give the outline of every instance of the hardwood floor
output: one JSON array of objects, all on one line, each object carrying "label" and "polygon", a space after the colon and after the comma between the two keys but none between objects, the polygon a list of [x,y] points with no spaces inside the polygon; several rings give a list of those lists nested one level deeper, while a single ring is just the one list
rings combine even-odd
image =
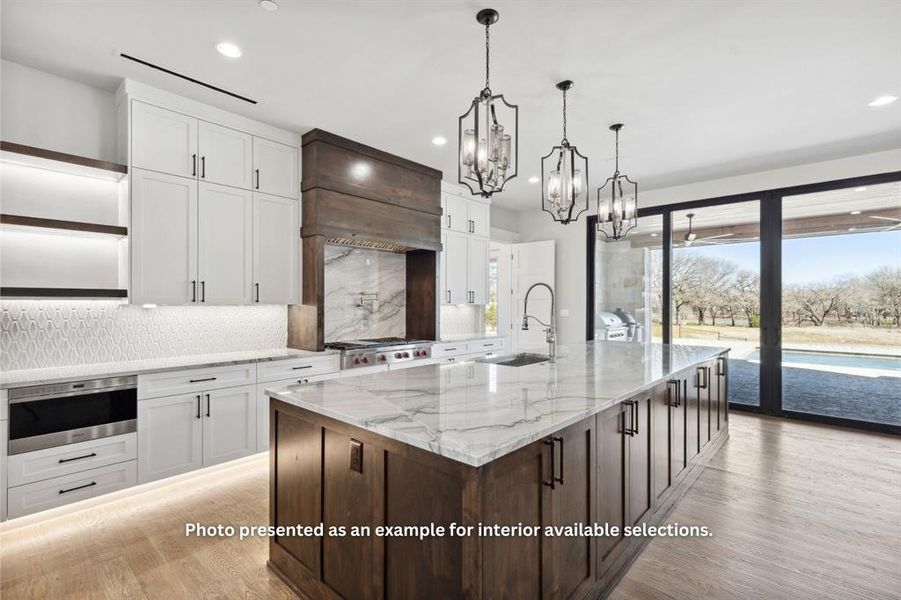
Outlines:
[{"label": "hardwood floor", "polygon": [[[730,438],[669,518],[670,523],[710,525],[714,537],[694,539],[653,539],[612,594],[611,598],[734,598],[851,599],[898,598],[901,579],[901,439],[782,420],[732,413]],[[7,598],[294,598],[292,592],[266,568],[267,546],[265,538],[185,538],[184,523],[265,525],[268,518],[268,463],[265,456],[231,467],[0,534],[0,597]]]}]

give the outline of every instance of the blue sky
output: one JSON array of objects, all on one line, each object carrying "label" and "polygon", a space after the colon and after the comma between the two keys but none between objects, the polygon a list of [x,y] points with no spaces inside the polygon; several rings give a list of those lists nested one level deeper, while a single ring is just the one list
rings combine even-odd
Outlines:
[{"label": "blue sky", "polygon": [[[790,284],[829,280],[837,276],[863,274],[884,266],[901,267],[901,230],[792,239],[783,242],[783,280]],[[689,251],[695,254],[729,260],[737,264],[740,269],[759,272],[759,242],[692,247]],[[676,252],[685,252],[685,249],[677,248]]]}]

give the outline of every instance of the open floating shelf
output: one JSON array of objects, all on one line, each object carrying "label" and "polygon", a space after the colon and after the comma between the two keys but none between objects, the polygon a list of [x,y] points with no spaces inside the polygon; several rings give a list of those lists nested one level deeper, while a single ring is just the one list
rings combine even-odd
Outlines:
[{"label": "open floating shelf", "polygon": [[65,298],[127,298],[127,290],[123,289],[76,288],[19,287],[0,287],[0,297]]},{"label": "open floating shelf", "polygon": [[128,232],[127,227],[93,223],[62,220],[7,214],[0,214],[0,224],[5,225],[67,231],[83,232],[120,237],[127,236]]},{"label": "open floating shelf", "polygon": [[38,167],[67,172],[79,175],[119,180],[127,174],[127,166],[122,164],[55,151],[7,141],[0,141],[0,151],[2,151],[4,160],[11,162],[16,162]]}]

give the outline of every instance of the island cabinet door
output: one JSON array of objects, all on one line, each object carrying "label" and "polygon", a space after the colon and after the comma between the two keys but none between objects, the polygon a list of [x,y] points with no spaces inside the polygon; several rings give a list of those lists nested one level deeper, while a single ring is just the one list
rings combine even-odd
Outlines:
[{"label": "island cabinet door", "polygon": [[652,506],[651,476],[652,472],[651,455],[651,394],[628,400],[627,410],[631,413],[628,440],[628,497],[627,513],[629,524],[638,525],[650,515]]},{"label": "island cabinet door", "polygon": [[551,465],[551,485],[542,484],[549,500],[544,527],[551,527],[553,535],[546,537],[544,541],[542,565],[543,569],[543,598],[562,598],[579,597],[588,592],[595,580],[595,537],[574,537],[567,530],[578,524],[590,528],[596,521],[596,459],[595,418],[591,417],[573,425],[550,437],[545,444],[550,451]]},{"label": "island cabinet door", "polygon": [[[549,445],[546,440],[540,440],[493,461],[482,467],[482,522],[487,526],[504,525],[540,527],[547,521],[551,491],[548,482],[552,479]],[[505,537],[485,536],[481,537],[482,555],[482,597],[488,599],[515,598],[534,599],[542,596],[542,538],[539,534],[519,537]]]},{"label": "island cabinet door", "polygon": [[668,381],[667,392],[671,409],[670,418],[670,455],[671,459],[670,472],[670,485],[674,484],[684,471],[687,465],[687,445],[686,441],[687,411],[684,395],[686,385],[684,379],[675,378]]},{"label": "island cabinet door", "polygon": [[716,399],[717,415],[717,429],[721,430],[725,428],[728,417],[728,408],[726,384],[727,357],[721,356],[716,359],[714,370],[715,374],[714,391]]},{"label": "island cabinet door", "polygon": [[700,434],[700,390],[698,386],[698,376],[694,372],[680,379],[681,382],[686,423],[686,460],[689,465],[693,463],[699,452],[702,445]]},{"label": "island cabinet door", "polygon": [[709,363],[698,367],[697,372],[697,381],[699,401],[700,417],[700,445],[702,449],[712,441],[715,430],[715,407],[713,403],[715,399],[712,393],[712,386],[711,382],[713,371]]},{"label": "island cabinet door", "polygon": [[597,515],[599,524],[617,528],[617,534],[597,538],[597,574],[600,578],[612,567],[623,551],[626,539],[623,534],[623,529],[626,524],[627,466],[627,415],[622,404],[601,413],[597,416]]},{"label": "island cabinet door", "polygon": [[673,422],[673,412],[675,408],[670,406],[670,387],[666,384],[661,384],[654,389],[653,395],[650,400],[651,404],[652,450],[653,493],[655,502],[659,505],[665,500],[671,489],[672,443],[671,429]]}]

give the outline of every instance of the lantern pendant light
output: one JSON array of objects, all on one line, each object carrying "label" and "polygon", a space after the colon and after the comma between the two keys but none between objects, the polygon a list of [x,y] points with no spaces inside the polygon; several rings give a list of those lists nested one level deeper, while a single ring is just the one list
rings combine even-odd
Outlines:
[{"label": "lantern pendant light", "polygon": [[575,85],[571,80],[559,82],[556,86],[563,93],[563,137],[559,145],[553,147],[550,152],[541,159],[542,187],[542,210],[549,213],[554,220],[564,225],[577,220],[581,214],[589,209],[588,177],[588,158],[579,153],[576,147],[570,144],[567,137],[567,92]]},{"label": "lantern pendant light", "polygon": [[458,182],[467,186],[474,195],[480,195],[487,198],[503,190],[505,183],[517,175],[518,165],[518,106],[508,103],[501,94],[493,94],[490,85],[490,26],[497,22],[499,15],[494,9],[483,9],[476,16],[476,21],[485,27],[485,86],[473,100],[469,110],[459,118],[458,133]]},{"label": "lantern pendant light", "polygon": [[597,192],[598,211],[597,220],[597,230],[609,240],[619,240],[623,238],[637,226],[637,182],[630,180],[628,176],[619,172],[619,132],[624,124],[617,123],[610,126],[610,130],[615,133],[616,145],[616,156],[614,173]]}]

